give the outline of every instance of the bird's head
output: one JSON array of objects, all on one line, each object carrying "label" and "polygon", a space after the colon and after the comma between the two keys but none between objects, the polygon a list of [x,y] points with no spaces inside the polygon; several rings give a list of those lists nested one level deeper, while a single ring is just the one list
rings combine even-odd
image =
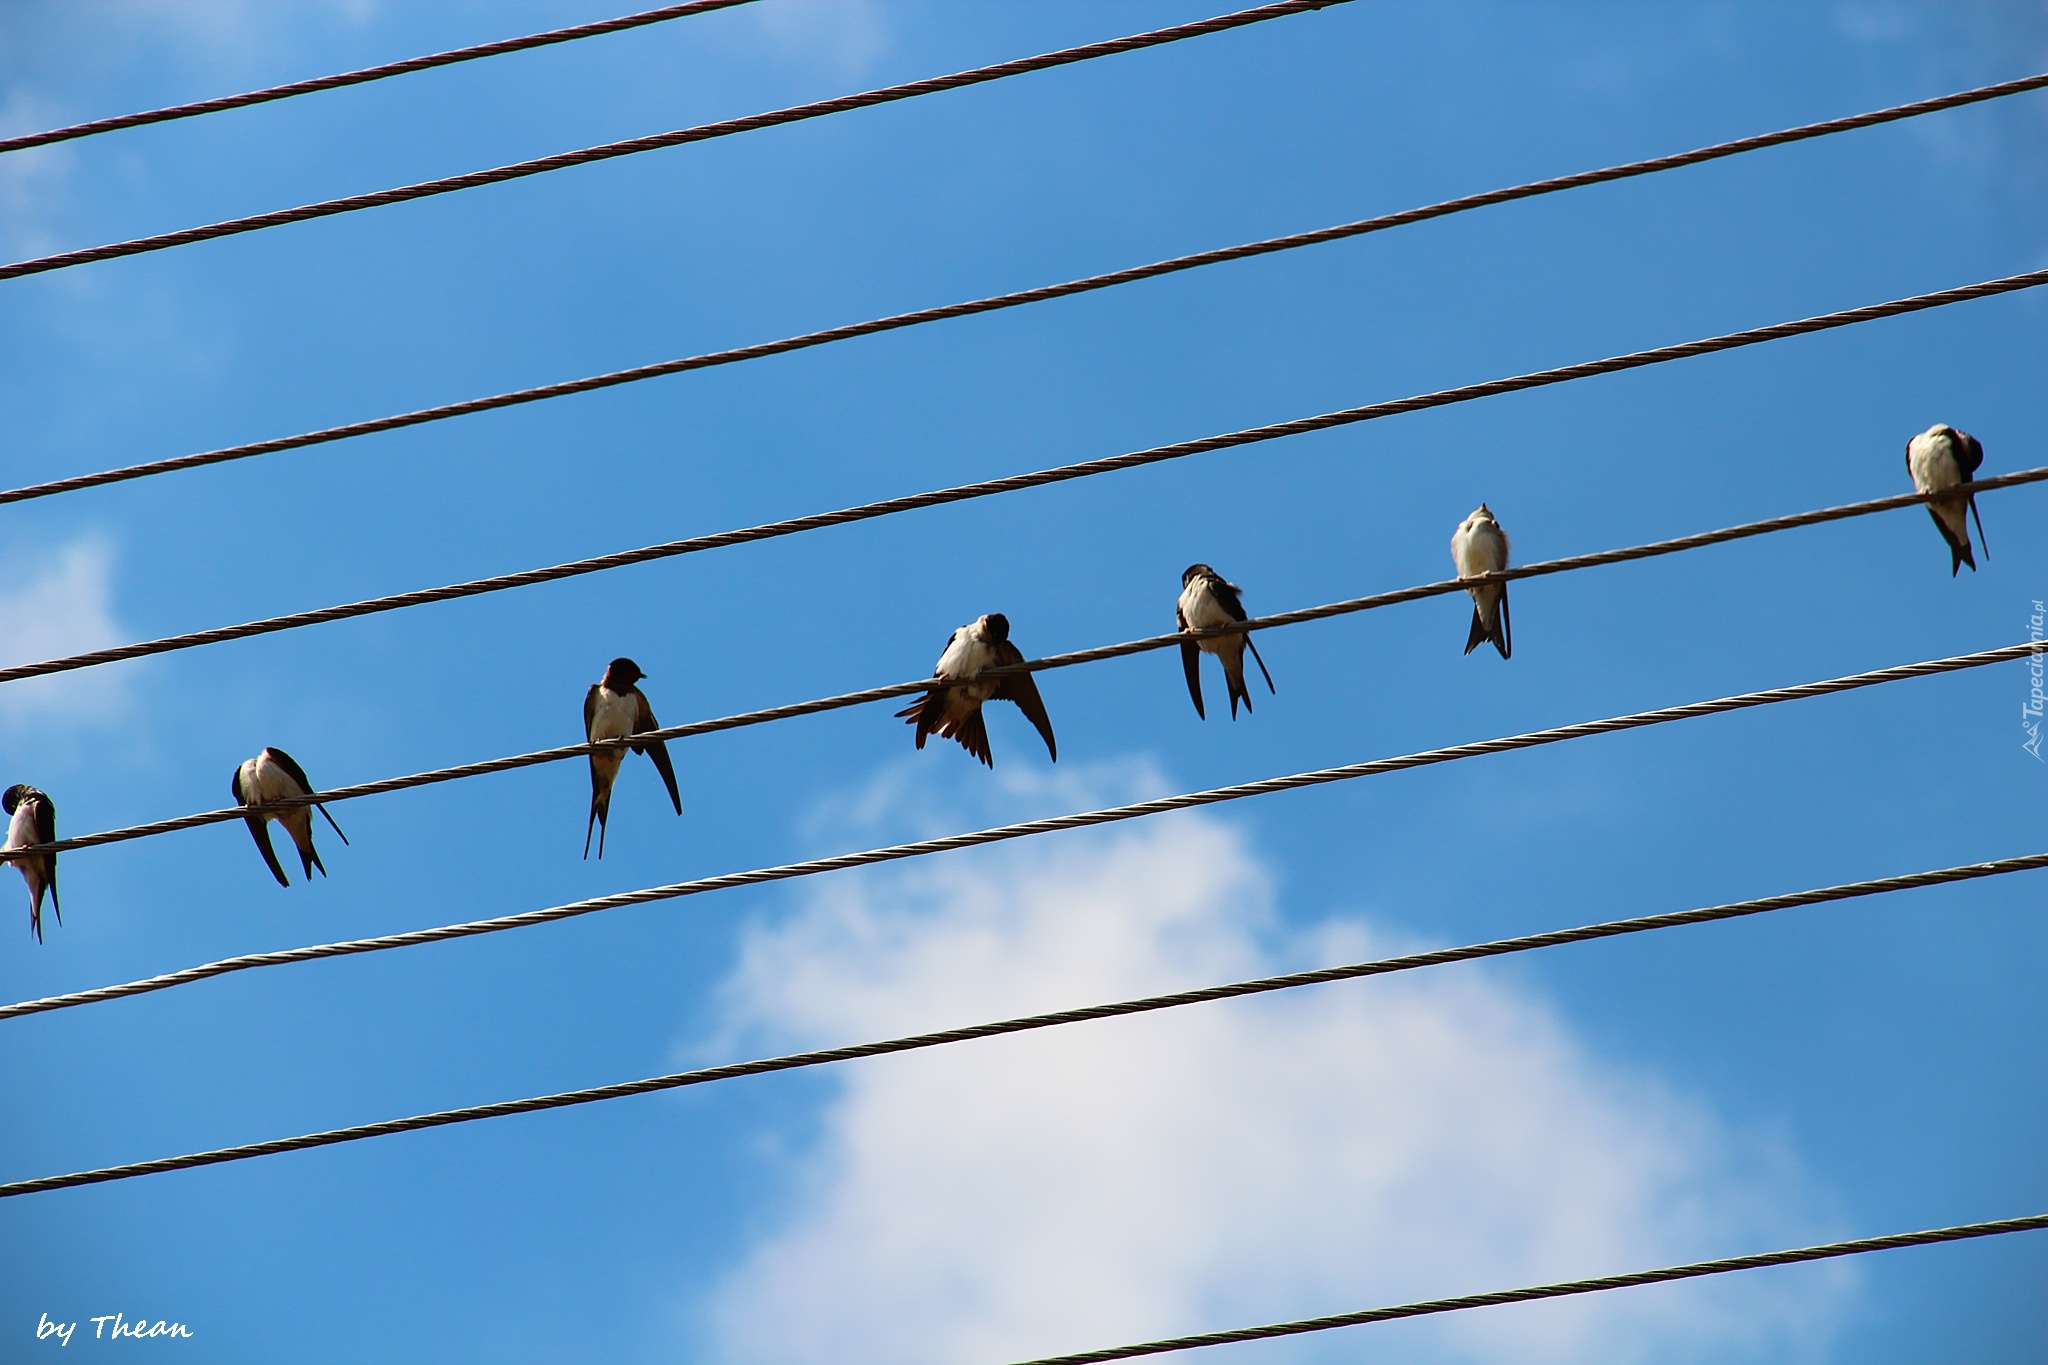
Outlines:
[{"label": "bird's head", "polygon": [[1195,563],[1184,570],[1182,581],[1184,588],[1197,579],[1220,577],[1213,568],[1203,563]]},{"label": "bird's head", "polygon": [[0,793],[0,809],[10,816],[15,812],[19,803],[35,790],[26,784],[17,783],[6,788],[4,793]]},{"label": "bird's head", "polygon": [[631,658],[620,657],[610,661],[601,684],[615,693],[623,694],[647,676]]},{"label": "bird's head", "polygon": [[1008,639],[1010,626],[1006,616],[1000,613],[991,613],[982,616],[977,623],[981,634],[991,642],[1000,643]]}]

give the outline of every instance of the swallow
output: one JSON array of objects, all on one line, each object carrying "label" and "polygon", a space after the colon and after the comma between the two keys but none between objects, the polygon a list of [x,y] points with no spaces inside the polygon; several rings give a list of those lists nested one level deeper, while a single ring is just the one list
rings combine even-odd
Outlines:
[{"label": "swallow", "polygon": [[[636,686],[646,676],[632,659],[618,658],[611,661],[601,681],[589,687],[583,709],[587,740],[620,739],[660,728],[648,701]],[[604,837],[612,791],[627,750],[615,748],[592,752],[589,757],[592,791],[584,854],[587,860],[592,830],[597,832],[599,859],[604,855]],[[682,812],[678,784],[665,741],[658,739],[630,745],[631,751],[651,756],[679,816]]]},{"label": "swallow", "polygon": [[[1460,524],[1451,541],[1451,551],[1460,579],[1509,568],[1510,541],[1484,502]],[[1474,602],[1473,618],[1464,652],[1468,655],[1481,643],[1491,641],[1504,660],[1511,658],[1511,626],[1505,581],[1472,586],[1468,590]]]},{"label": "swallow", "polygon": [[[994,698],[1014,702],[1040,733],[1054,762],[1057,758],[1053,729],[1041,697],[1029,671],[990,679],[936,686],[896,715],[916,727],[916,747],[921,750],[929,734],[957,740],[970,754],[992,769],[992,757],[981,709],[984,702]],[[937,680],[968,679],[991,667],[1022,663],[1025,655],[1009,639],[1009,622],[1003,614],[991,613],[953,631],[934,669]]]},{"label": "swallow", "polygon": [[[1946,424],[1937,424],[1911,439],[1906,448],[1906,463],[1917,492],[1934,493],[1971,480],[1984,459],[1979,440]],[[1926,505],[1937,527],[1952,552],[1952,578],[1964,563],[1977,570],[1968,533],[1968,515],[1977,514],[1979,540],[1989,555],[1973,494],[1957,497],[1931,499]]]},{"label": "swallow", "polygon": [[11,817],[4,845],[0,845],[0,862],[12,861],[26,882],[31,899],[30,926],[39,944],[43,941],[41,910],[45,891],[49,896],[57,921],[61,925],[61,906],[57,892],[55,852],[16,858],[5,857],[7,851],[37,844],[53,842],[56,838],[54,803],[46,794],[27,784],[14,784],[0,794],[0,808]]},{"label": "swallow", "polygon": [[[1248,619],[1240,598],[1241,588],[1226,581],[1209,565],[1196,563],[1183,571],[1183,588],[1176,605],[1177,628],[1183,633],[1219,627]],[[1199,717],[1206,718],[1201,691],[1199,658],[1202,651],[1217,655],[1225,674],[1233,721],[1241,698],[1248,715],[1252,709],[1243,669],[1243,657],[1248,647],[1271,691],[1277,694],[1269,673],[1248,632],[1181,642],[1180,650],[1189,691]]]},{"label": "swallow", "polygon": [[[231,790],[239,805],[248,806],[310,795],[315,791],[301,766],[287,752],[268,746],[258,755],[239,765],[231,781]],[[309,880],[316,867],[324,877],[327,873],[314,845],[311,809],[317,808],[346,846],[348,840],[324,805],[302,806],[245,816],[245,821],[265,862],[281,887],[291,885],[272,847],[267,826],[272,819],[283,826],[290,835],[300,855],[305,878]]]}]

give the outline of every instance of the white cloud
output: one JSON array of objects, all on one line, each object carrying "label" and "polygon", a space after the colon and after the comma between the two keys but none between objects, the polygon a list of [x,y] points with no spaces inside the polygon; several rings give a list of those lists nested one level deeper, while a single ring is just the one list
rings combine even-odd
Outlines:
[{"label": "white cloud", "polygon": [[[1659,1083],[1602,1061],[1548,1006],[1475,967],[1456,967],[944,1048],[842,1067],[815,1133],[790,1162],[783,1216],[729,1271],[703,1305],[721,1359],[729,1361],[990,1361],[1758,1249],[1826,1236],[1792,1164]],[[728,1034],[715,1045],[806,1046],[868,1039],[1406,950],[1356,916],[1301,934],[1275,915],[1270,876],[1230,823],[1199,814],[824,884],[784,923],[754,926],[723,992]],[[1489,1361],[1645,1360],[1798,1358],[1823,1342],[1852,1272],[1835,1269],[1789,1282],[1764,1275],[1452,1316],[1401,1335],[1403,1360]],[[1363,1330],[1271,1348],[1292,1358],[1359,1351]],[[898,803],[932,791],[896,773],[882,783]]]},{"label": "white cloud", "polygon": [[[0,668],[123,644],[128,637],[113,611],[114,550],[103,537],[88,534],[60,547],[33,554],[16,552],[0,564]],[[129,699],[126,669],[98,669],[0,684],[0,724],[10,728],[31,724],[45,729],[53,720],[78,725],[107,725],[124,713]]]}]

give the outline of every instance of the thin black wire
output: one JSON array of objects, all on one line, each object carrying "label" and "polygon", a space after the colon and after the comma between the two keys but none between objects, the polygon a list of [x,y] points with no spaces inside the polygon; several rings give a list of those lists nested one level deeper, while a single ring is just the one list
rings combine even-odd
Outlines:
[{"label": "thin black wire", "polygon": [[1317,1318],[1168,1339],[1122,1347],[1030,1360],[1019,1365],[1091,1365],[1178,1350],[1237,1343],[1470,1309],[1606,1291],[1740,1271],[2035,1230],[2048,1229],[2048,1213],[1989,1222],[1975,1223],[1700,1262],[1611,1276],[1433,1300]]},{"label": "thin black wire", "polygon": [[0,153],[43,146],[125,129],[246,107],[302,95],[354,85],[453,64],[633,29],[748,3],[754,0],[695,0],[606,20],[506,39],[322,77],[298,81],[239,94],[99,119],[36,133],[0,139]]},{"label": "thin black wire", "polygon": [[515,573],[393,595],[0,669],[0,683],[9,682],[438,602],[535,585],[618,568],[1057,483],[1305,433],[1723,351],[2036,287],[2048,282],[2048,269],[1788,322],[1143,450],[620,552]]},{"label": "thin black wire", "polygon": [[1683,167],[1751,151],[1875,125],[2048,87],[2048,73],[1879,110],[1726,142],[1687,152],[1498,189],[1351,223],[1193,254],[1065,282],[895,315],[781,339],[412,411],[298,434],[60,479],[0,492],[0,505],[343,440],[695,370],[736,363],[898,329],[1060,298],[1207,266],[1345,239],[1516,200]]},{"label": "thin black wire", "polygon": [[[1150,637],[985,669],[977,677],[1045,671],[1174,647],[1185,642],[1323,620],[1465,590],[1478,583],[1538,577],[1683,552],[1752,537],[1918,505],[1934,497],[1957,497],[2048,480],[2048,467],[2040,467],[1963,485],[1937,494],[1909,493],[1773,518],[1657,542],[1541,562],[1463,579],[1447,580],[1255,618],[1223,626]],[[675,740],[822,713],[927,692],[933,679],[926,678],[658,729],[632,737],[563,746],[317,792],[301,797],[214,810],[21,847],[11,854],[20,857],[85,849],[239,820],[248,816],[389,793],[519,769],[662,740]]]},{"label": "thin black wire", "polygon": [[[240,971],[408,947],[540,925],[602,911],[903,860],[1067,830],[1087,828],[1232,801],[1785,702],[1990,665],[2039,654],[2044,644],[2035,641],[1977,653],[1897,666],[1834,679],[1738,695],[1095,810],[610,895],[526,912],[415,931],[228,958],[148,978],[0,1007],[0,1020],[145,994]],[[1954,880],[1970,874],[1951,868],[1948,873],[1927,875]]]},{"label": "thin black wire", "polygon": [[1343,3],[1350,0],[1278,0],[1272,3],[1195,22],[803,105],[541,157],[486,170],[242,217],[206,225],[0,265],[0,280],[10,279],[495,184],[561,169],[797,122],[1179,41]]},{"label": "thin black wire", "polygon": [[1325,968],[872,1042],[738,1063],[553,1094],[442,1111],[286,1138],[0,1185],[1,1198],[212,1165],[450,1125],[603,1101],[756,1075],[792,1070],[1037,1030],[1487,958],[1648,931],[1767,913],[1784,909],[2048,867],[2048,853],[1937,870],[1685,911],[1628,919],[1348,965]]}]

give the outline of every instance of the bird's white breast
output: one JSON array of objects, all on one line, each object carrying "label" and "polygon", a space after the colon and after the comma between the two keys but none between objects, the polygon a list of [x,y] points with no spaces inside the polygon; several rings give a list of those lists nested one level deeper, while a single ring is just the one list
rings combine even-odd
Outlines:
[{"label": "bird's white breast", "polygon": [[1468,519],[1453,537],[1452,548],[1455,564],[1461,577],[1501,570],[1507,568],[1508,546],[1506,538],[1494,521]]},{"label": "bird's white breast", "polygon": [[[967,677],[998,663],[997,653],[993,644],[967,626],[956,631],[937,663],[935,671],[938,676],[950,678]],[[985,700],[993,695],[998,683],[993,679],[958,690],[978,700]]]},{"label": "bird's white breast", "polygon": [[1909,442],[1908,455],[1909,468],[1916,490],[1925,493],[1950,487],[1963,481],[1952,439],[1945,434],[1929,431],[1916,436]]},{"label": "bird's white breast", "polygon": [[245,762],[241,769],[241,785],[246,803],[261,803],[307,794],[298,782],[280,765],[274,763],[264,754]]},{"label": "bird's white breast", "polygon": [[[1232,624],[1234,619],[1211,590],[1207,580],[1197,579],[1184,587],[1178,603],[1182,616],[1191,630],[1211,629]],[[1198,648],[1213,654],[1243,637],[1218,637],[1196,641]]]},{"label": "bird's white breast", "polygon": [[18,805],[11,819],[4,849],[15,849],[39,842],[34,825],[32,801],[23,800]]},{"label": "bird's white breast", "polygon": [[593,740],[622,738],[632,735],[637,717],[637,699],[631,694],[620,695],[601,685],[597,693],[597,704],[591,718],[589,738]]}]

